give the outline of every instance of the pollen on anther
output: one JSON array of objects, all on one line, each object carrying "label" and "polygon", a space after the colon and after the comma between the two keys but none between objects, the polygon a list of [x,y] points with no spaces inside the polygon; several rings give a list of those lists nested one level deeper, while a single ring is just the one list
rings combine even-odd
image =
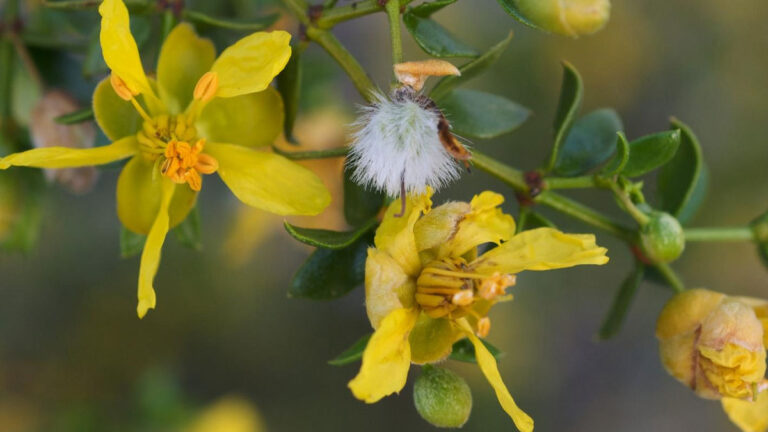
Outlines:
[{"label": "pollen on anther", "polygon": [[110,83],[116,94],[122,99],[126,101],[132,100],[139,92],[133,92],[121,78],[116,75],[113,72],[110,76]]},{"label": "pollen on anther", "polygon": [[193,94],[194,99],[206,102],[212,99],[215,95],[218,89],[218,74],[215,72],[207,72],[199,79],[194,89]]}]

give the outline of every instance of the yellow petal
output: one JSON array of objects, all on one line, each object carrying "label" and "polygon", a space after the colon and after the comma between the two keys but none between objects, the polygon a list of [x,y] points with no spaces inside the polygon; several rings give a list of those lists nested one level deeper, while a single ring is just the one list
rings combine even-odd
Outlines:
[{"label": "yellow petal", "polygon": [[384,218],[375,235],[375,244],[378,249],[387,253],[398,262],[404,272],[410,276],[415,277],[420,273],[421,267],[414,231],[414,225],[421,215],[428,212],[431,207],[431,199],[432,191],[430,188],[425,194],[408,197],[405,213],[400,217],[393,216],[400,213],[401,207],[401,200],[395,200],[386,211]]},{"label": "yellow petal", "polygon": [[768,391],[763,391],[758,396],[756,402],[731,398],[722,398],[722,404],[723,408],[732,422],[738,426],[742,432],[764,432],[768,431]]},{"label": "yellow petal", "polygon": [[273,143],[282,130],[284,121],[283,101],[279,93],[273,87],[269,87],[263,91],[231,98],[215,98],[206,105],[199,119],[196,123],[199,133],[210,141],[219,142],[229,142],[249,147],[266,146]]},{"label": "yellow petal", "polygon": [[53,147],[39,148],[9,155],[0,159],[0,169],[6,169],[12,166],[21,166],[43,168],[70,168],[105,164],[127,158],[135,154],[138,150],[138,143],[134,137],[127,137],[108,145],[84,149],[64,147]]},{"label": "yellow petal", "polygon": [[410,335],[409,339],[411,347],[411,362],[418,364],[433,363],[445,359],[451,352],[454,343],[464,335],[454,327],[448,319],[444,318],[434,319],[422,313],[416,323]]},{"label": "yellow petal", "polygon": [[[511,216],[503,213],[499,207],[504,201],[504,196],[493,192],[485,191],[474,197],[469,205],[462,203],[449,203],[436,208],[421,220],[415,229],[420,250],[434,248],[433,257],[459,257],[483,243],[499,243],[507,240],[513,236],[515,231],[515,222]],[[434,229],[441,224],[444,228],[440,230]],[[440,216],[431,216],[435,213]],[[440,209],[445,206],[445,210]]]},{"label": "yellow petal", "polygon": [[[155,220],[161,205],[162,186],[164,177],[157,171],[152,171],[157,169],[153,163],[144,159],[142,155],[137,155],[128,162],[120,174],[117,185],[117,210],[120,221],[127,229],[140,234],[148,234]],[[170,205],[170,226],[174,227],[183,221],[196,202],[197,193],[192,190],[186,184],[178,185]]]},{"label": "yellow petal", "polygon": [[139,318],[143,318],[149,309],[154,309],[156,305],[156,295],[153,286],[153,281],[157,271],[160,262],[162,246],[169,229],[169,211],[170,205],[176,186],[170,179],[162,178],[161,194],[160,205],[154,221],[148,235],[141,255],[138,288],[138,302],[137,311]]},{"label": "yellow petal", "polygon": [[608,262],[607,250],[596,245],[594,235],[566,234],[552,228],[540,228],[521,232],[502,245],[487,252],[477,259],[473,265],[479,273],[517,273],[524,270],[546,270],[571,267],[576,265],[589,264],[601,265]]},{"label": "yellow petal", "polygon": [[478,365],[488,381],[494,389],[499,402],[504,410],[512,419],[517,428],[522,432],[529,432],[533,431],[534,425],[533,419],[518,407],[506,387],[498,370],[495,358],[488,350],[479,338],[476,337],[471,327],[465,318],[457,320],[458,324],[473,344]]},{"label": "yellow petal", "polygon": [[414,302],[415,282],[405,274],[399,264],[386,253],[374,248],[369,248],[366,262],[365,275],[366,307],[368,316],[373,328],[378,328],[382,320],[395,309],[412,307]]},{"label": "yellow petal", "polygon": [[131,103],[120,98],[115,92],[110,82],[109,76],[98,84],[95,89],[93,95],[93,107],[95,120],[105,134],[110,140],[115,141],[128,136],[136,134],[142,126],[143,120]]},{"label": "yellow petal", "polygon": [[236,197],[246,204],[281,215],[314,215],[319,213],[330,204],[330,194],[319,178],[309,170],[279,155],[264,151],[256,151],[239,145],[215,143],[208,143],[205,151],[218,160],[219,164],[218,173]]},{"label": "yellow petal", "polygon": [[209,70],[214,62],[216,56],[214,45],[209,39],[198,37],[191,25],[187,23],[180,23],[168,35],[161,48],[157,69],[157,78],[160,96],[172,113],[178,113],[184,110],[191,101],[194,88],[201,76]]},{"label": "yellow petal", "polygon": [[291,54],[290,39],[290,34],[284,31],[275,31],[271,32],[257,32],[243,38],[223,51],[210,70],[218,75],[218,90],[215,96],[222,97],[232,97],[245,94],[259,92],[266,89],[275,76],[285,67]]},{"label": "yellow petal", "polygon": [[405,385],[411,360],[410,345],[408,341],[408,336],[416,321],[419,311],[415,309],[397,309],[393,311],[383,319],[380,326],[373,334],[363,354],[361,369],[356,377],[348,385],[355,397],[368,403],[373,403],[390,394],[399,392]]},{"label": "yellow petal", "polygon": [[134,93],[152,93],[151,89],[143,68],[136,43],[130,31],[128,10],[122,0],[104,0],[99,7],[99,12],[102,17],[101,24],[100,41],[104,60],[111,70],[119,76]]}]

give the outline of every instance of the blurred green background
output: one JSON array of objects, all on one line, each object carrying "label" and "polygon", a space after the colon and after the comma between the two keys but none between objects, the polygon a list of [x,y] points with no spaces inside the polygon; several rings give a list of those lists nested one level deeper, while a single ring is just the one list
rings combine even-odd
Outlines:
[{"label": "blurred green background", "polygon": [[[241,209],[241,205],[212,175],[200,197],[204,249],[200,253],[182,247],[169,237],[156,281],[158,308],[141,321],[135,315],[138,258],[121,260],[114,197],[117,170],[107,168],[91,194],[75,197],[54,186],[45,195],[39,245],[27,254],[5,253],[0,257],[0,431],[159,431],[183,429],[220,398],[236,394],[258,407],[268,431],[432,431],[412,407],[411,382],[401,394],[368,406],[354,399],[346,387],[358,366],[334,367],[325,363],[369,330],[362,288],[337,301],[328,303],[286,298],[289,278],[311,251],[287,237],[277,219]],[[667,128],[671,114],[689,124],[700,138],[710,170],[710,193],[693,225],[743,225],[766,209],[768,145],[766,58],[768,3],[703,0],[614,0],[610,24],[601,32],[575,41],[526,29],[502,12],[495,0],[462,0],[434,17],[470,44],[482,50],[515,30],[516,37],[497,65],[468,86],[502,94],[532,109],[535,114],[520,130],[496,140],[471,144],[519,168],[534,169],[548,152],[563,58],[573,63],[585,79],[585,111],[605,106],[616,107],[631,138]],[[597,343],[595,335],[619,284],[631,269],[631,255],[623,244],[598,231],[598,242],[609,248],[610,265],[519,275],[514,301],[494,308],[490,340],[507,354],[500,363],[501,374],[520,405],[535,419],[538,431],[736,431],[716,403],[702,400],[666,375],[659,362],[654,333],[655,319],[671,292],[663,287],[644,282],[621,334],[610,342]],[[749,244],[689,244],[684,256],[675,266],[688,284],[735,294],[767,297],[768,273]],[[361,101],[339,68],[315,45],[305,57],[304,117],[330,104],[350,112]],[[378,14],[340,25],[334,32],[359,57],[378,85],[387,86],[391,63],[385,15]],[[84,106],[105,69],[97,64],[91,77],[81,75],[84,53],[30,48],[48,86],[68,88]],[[445,365],[468,378],[476,404],[465,431],[512,430],[512,426],[476,366],[449,362]],[[29,32],[65,32],[75,41],[91,38],[98,22],[96,11],[47,13],[45,21],[26,16]],[[510,199],[505,210],[516,212],[511,190],[481,172],[473,172],[434,199],[467,199],[485,188],[505,193]],[[253,0],[196,1],[187,5],[217,16],[255,17],[273,5]],[[145,32],[145,61],[157,50],[158,17],[133,24]],[[610,197],[603,191],[570,194],[621,217]],[[199,27],[222,48],[244,34]],[[587,232],[591,229],[543,209],[564,231]],[[338,187],[339,165],[322,165],[330,187]],[[406,59],[427,58],[406,35]],[[338,212],[332,212],[316,224],[338,228]],[[277,24],[295,33],[297,23],[283,19]]]}]

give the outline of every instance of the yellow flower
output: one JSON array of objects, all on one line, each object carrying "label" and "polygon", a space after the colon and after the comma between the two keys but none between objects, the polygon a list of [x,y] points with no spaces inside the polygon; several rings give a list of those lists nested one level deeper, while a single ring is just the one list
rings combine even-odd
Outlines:
[{"label": "yellow flower", "polygon": [[768,383],[765,377],[768,322],[768,301],[742,297],[730,297],[717,292],[701,289],[687,290],[673,297],[664,308],[657,323],[656,335],[660,342],[661,359],[666,370],[679,381],[688,386],[699,396],[708,399],[721,399],[725,410],[733,422],[746,432],[765,432],[768,428]]},{"label": "yellow flower", "polygon": [[220,399],[213,404],[202,411],[189,426],[183,429],[184,432],[261,432],[265,430],[260,414],[254,405],[247,400],[238,396],[227,396]]},{"label": "yellow flower", "polygon": [[[582,264],[606,264],[606,249],[596,246],[593,235],[568,235],[554,229],[544,228],[526,231],[516,235],[514,219],[497,208],[504,201],[501,195],[486,191],[474,197],[470,203],[450,202],[431,210],[431,191],[424,195],[409,198],[403,217],[393,217],[401,209],[398,201],[390,206],[375,236],[375,248],[369,248],[365,279],[367,312],[375,331],[364,352],[360,373],[348,384],[357,399],[372,403],[404,388],[410,363],[435,363],[447,357],[456,341],[466,337],[474,344],[479,367],[495,391],[501,405],[521,431],[533,431],[533,420],[517,406],[503,383],[494,358],[479,338],[486,336],[491,326],[487,314],[492,305],[507,298],[504,289],[515,284],[515,274],[524,270],[544,270],[569,267]],[[478,257],[477,246],[489,242],[500,245]]]},{"label": "yellow flower", "polygon": [[16,166],[48,168],[66,168],[104,164],[131,157],[120,174],[117,186],[117,207],[119,220],[130,230],[147,236],[140,266],[137,313],[142,318],[156,303],[153,280],[159,264],[161,248],[168,230],[183,221],[195,203],[203,175],[217,172],[236,197],[248,205],[282,215],[294,214],[309,215],[320,213],[329,203],[330,196],[320,180],[310,171],[276,154],[251,148],[270,144],[280,132],[283,119],[281,97],[268,85],[285,66],[291,54],[288,32],[256,32],[245,37],[216,56],[212,42],[197,36],[189,24],[180,24],[171,31],[161,48],[156,80],[145,75],[136,44],[130,32],[128,11],[122,0],[105,0],[98,9],[102,17],[100,39],[104,58],[113,73],[96,87],[93,106],[96,120],[113,144],[91,149],[43,148],[10,155],[0,159],[0,169]]}]

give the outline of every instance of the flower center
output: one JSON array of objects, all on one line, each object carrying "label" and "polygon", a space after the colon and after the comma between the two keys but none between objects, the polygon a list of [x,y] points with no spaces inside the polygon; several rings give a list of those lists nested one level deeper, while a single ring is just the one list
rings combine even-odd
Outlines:
[{"label": "flower center", "polygon": [[211,174],[218,169],[218,163],[216,159],[204,153],[205,142],[204,138],[197,139],[195,127],[183,113],[175,116],[163,115],[157,116],[144,122],[142,129],[137,135],[142,154],[149,160],[155,161],[160,173],[178,184],[186,183],[195,191],[200,191],[202,181],[201,174]]},{"label": "flower center", "polygon": [[[430,263],[423,269],[417,280],[416,301],[424,312],[433,319],[447,316],[457,318],[472,312],[471,307],[475,302],[484,300],[491,301],[505,294],[505,289],[515,284],[515,275],[496,273],[490,276],[475,273],[463,258],[445,258]],[[479,317],[478,332],[486,334],[491,324],[485,317]]]}]

